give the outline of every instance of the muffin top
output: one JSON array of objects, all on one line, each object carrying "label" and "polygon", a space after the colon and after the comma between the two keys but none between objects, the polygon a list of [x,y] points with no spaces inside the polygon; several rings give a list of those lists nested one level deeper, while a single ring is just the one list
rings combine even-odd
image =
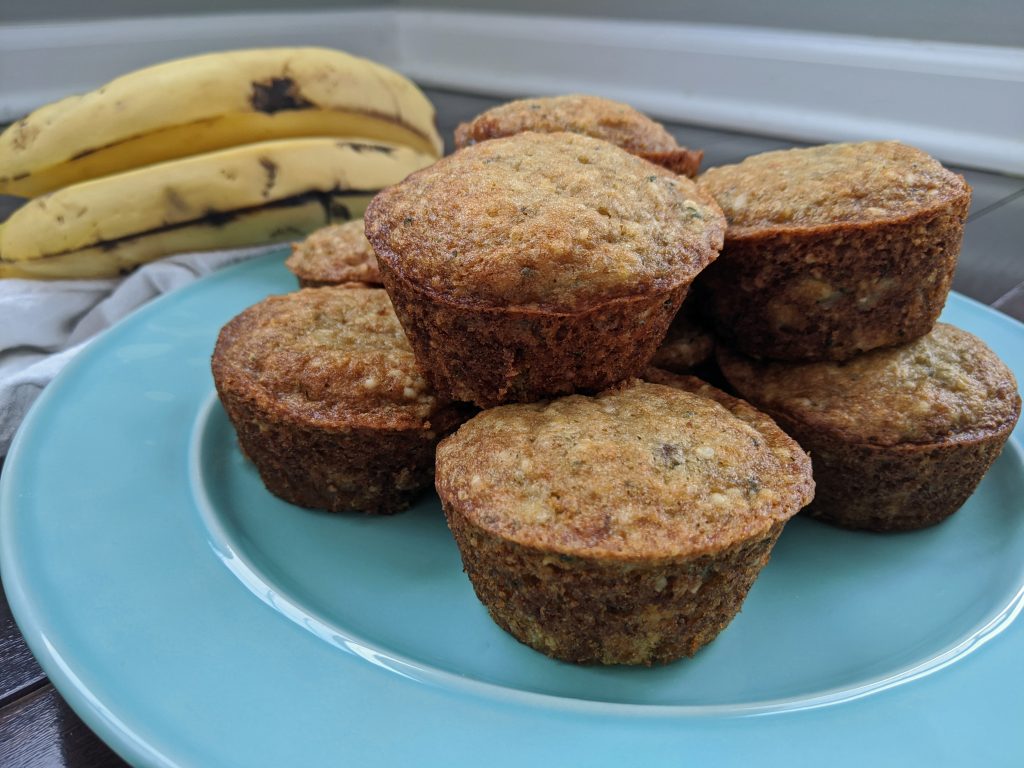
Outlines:
[{"label": "muffin top", "polygon": [[407,429],[426,427],[442,406],[416,368],[414,356],[384,289],[326,287],[308,289],[268,298],[242,312],[222,329],[214,354],[214,375],[220,385],[243,390],[248,397],[257,399],[262,408],[316,427],[345,429],[355,427]]},{"label": "muffin top", "polygon": [[971,192],[963,178],[949,171],[923,151],[894,141],[835,144],[769,152],[748,157],[740,163],[709,169],[699,179],[700,186],[716,198],[729,221],[729,239],[785,230],[801,230],[847,223],[867,224],[901,219],[946,204]]},{"label": "muffin top", "polygon": [[725,221],[718,206],[690,180],[653,165],[603,141],[575,134],[530,132],[469,146],[376,195],[366,213],[366,233],[384,266],[436,300],[479,306],[511,306],[570,312],[597,306],[612,299],[669,289],[687,283],[718,255],[722,243]]},{"label": "muffin top", "polygon": [[986,345],[970,333],[940,322],[929,334],[905,346],[871,351],[843,363],[822,362],[803,364],[752,361],[720,347],[717,355],[722,372],[739,393],[772,413],[848,441],[885,446],[929,443],[949,439],[970,439],[1005,429],[1016,421],[1021,404],[1013,374]]},{"label": "muffin top", "polygon": [[460,124],[455,131],[455,147],[459,149],[476,143],[529,131],[544,133],[567,132],[590,136],[612,143],[634,154],[668,152],[679,149],[679,145],[663,126],[624,103],[588,95],[573,94],[553,97],[535,98],[512,101],[485,111],[469,122]]},{"label": "muffin top", "polygon": [[313,232],[302,242],[293,244],[292,253],[285,263],[286,267],[302,281],[326,285],[358,282],[372,284],[381,284],[376,257],[371,246],[364,233],[364,223],[362,218],[341,224],[324,227]]},{"label": "muffin top", "polygon": [[[789,518],[810,500],[813,488],[808,457],[771,420],[744,403],[719,393],[720,401],[683,389],[636,380],[593,397],[575,395],[547,402],[503,406],[480,413],[439,445],[437,456],[437,486],[444,503],[455,505],[474,525],[522,545],[565,555],[597,556],[627,561],[673,561],[720,551],[739,542],[764,536],[773,525]],[[680,387],[706,388],[698,379],[673,378]]]}]

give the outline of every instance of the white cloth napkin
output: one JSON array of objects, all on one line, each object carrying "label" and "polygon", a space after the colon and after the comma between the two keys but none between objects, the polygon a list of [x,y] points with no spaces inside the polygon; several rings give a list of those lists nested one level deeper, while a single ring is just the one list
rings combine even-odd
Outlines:
[{"label": "white cloth napkin", "polygon": [[225,266],[266,253],[276,246],[177,255],[148,264],[124,278],[81,280],[40,281],[17,279],[0,279],[0,456],[6,455],[16,429],[41,391],[68,362],[100,332],[155,297],[180,287]]}]

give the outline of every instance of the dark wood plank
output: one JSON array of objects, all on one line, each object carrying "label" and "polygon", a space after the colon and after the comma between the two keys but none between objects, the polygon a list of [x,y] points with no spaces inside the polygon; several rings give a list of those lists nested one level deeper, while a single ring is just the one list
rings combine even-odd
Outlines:
[{"label": "dark wood plank", "polygon": [[1024,280],[1024,240],[1021,235],[1024,218],[1024,192],[1017,195],[982,216],[969,220],[966,226],[960,260],[954,279],[953,288],[958,291],[990,305]]},{"label": "dark wood plank", "polygon": [[0,590],[0,709],[21,696],[46,683],[46,677],[28,648],[13,618],[5,596]]},{"label": "dark wood plank", "polygon": [[[6,595],[0,583],[0,710],[15,699],[44,684],[47,681],[43,672],[29,650],[16,624],[7,601]],[[2,475],[5,456],[0,456],[0,477]]]},{"label": "dark wood plank", "polygon": [[437,89],[428,88],[423,90],[428,98],[434,103],[437,114],[437,128],[444,140],[446,152],[451,153],[453,149],[453,132],[459,123],[470,120],[482,112],[498,104],[503,103],[507,99],[500,99]]},{"label": "dark wood plank", "polygon": [[0,711],[0,766],[15,768],[126,768],[126,764],[83,724],[52,686],[47,685],[28,696],[24,697]]},{"label": "dark wood plank", "polygon": [[988,214],[1007,202],[1024,189],[1024,178],[1003,175],[970,169],[955,168],[951,169],[963,175],[972,188],[972,202],[969,216],[971,220]]}]

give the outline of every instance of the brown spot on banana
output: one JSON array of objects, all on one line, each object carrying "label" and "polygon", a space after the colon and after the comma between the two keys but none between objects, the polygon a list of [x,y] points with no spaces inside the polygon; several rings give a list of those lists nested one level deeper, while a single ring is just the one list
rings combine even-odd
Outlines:
[{"label": "brown spot on banana", "polygon": [[13,145],[16,150],[25,150],[33,143],[39,132],[38,126],[31,122],[27,118],[15,123],[14,130]]},{"label": "brown spot on banana", "polygon": [[390,146],[364,143],[356,143],[349,141],[338,141],[337,146],[341,148],[348,148],[357,153],[370,152],[375,152],[386,155],[394,154],[395,148]]},{"label": "brown spot on banana", "polygon": [[332,199],[327,202],[325,211],[327,223],[343,221],[349,221],[353,218],[350,209],[345,205],[339,201]]},{"label": "brown spot on banana", "polygon": [[258,160],[266,174],[266,179],[261,194],[263,198],[268,198],[275,184],[278,170],[278,166],[273,161],[266,157],[260,157]]},{"label": "brown spot on banana", "polygon": [[190,211],[190,204],[183,198],[179,192],[172,187],[168,187],[165,191],[165,196],[168,207],[172,211],[185,213]]},{"label": "brown spot on banana", "polygon": [[253,82],[250,103],[255,111],[271,114],[286,110],[297,110],[313,108],[314,104],[304,98],[293,79],[286,77],[282,77],[263,82]]}]

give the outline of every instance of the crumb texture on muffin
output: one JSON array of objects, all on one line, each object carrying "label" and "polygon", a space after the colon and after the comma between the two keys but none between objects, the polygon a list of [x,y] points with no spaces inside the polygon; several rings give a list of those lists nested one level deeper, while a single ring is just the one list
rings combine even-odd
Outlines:
[{"label": "crumb texture on muffin", "polygon": [[292,253],[286,261],[286,267],[298,277],[303,288],[350,283],[380,284],[381,280],[375,253],[365,236],[363,218],[341,224],[328,226],[315,231],[302,241],[292,245]]},{"label": "crumb texture on muffin", "polygon": [[971,198],[969,185],[921,151],[895,142],[864,142],[767,153],[751,157],[738,164],[709,170],[700,180],[701,187],[716,196],[730,221],[721,257],[699,276],[697,288],[705,314],[714,321],[715,332],[724,342],[752,357],[792,361],[846,360],[870,350],[908,343],[928,333],[936,322],[950,290]]},{"label": "crumb texture on muffin", "polygon": [[677,142],[663,126],[626,104],[608,99],[587,95],[572,94],[562,96],[522,99],[499,105],[486,111],[471,121],[460,125],[456,132],[456,147],[461,148],[475,143],[531,131],[544,133],[567,132],[585,135],[612,143],[634,154],[641,152],[667,152],[678,148]]},{"label": "crumb texture on muffin", "polygon": [[341,286],[314,288],[268,298],[242,312],[222,329],[213,353],[212,370],[219,397],[237,433],[240,449],[255,464],[268,491],[298,506],[331,511],[359,510],[370,514],[390,514],[405,508],[432,482],[435,444],[468,416],[466,410],[433,395],[419,373],[384,290]]},{"label": "crumb texture on muffin", "polygon": [[443,499],[458,507],[473,525],[517,544],[558,554],[598,556],[617,560],[672,561],[716,552],[738,541],[765,536],[772,526],[789,518],[811,499],[810,462],[800,448],[768,419],[744,403],[730,398],[729,407],[697,394],[658,384],[638,382],[594,397],[572,396],[549,402],[506,406],[480,413],[438,448],[438,488]]},{"label": "crumb texture on muffin", "polygon": [[624,103],[590,95],[571,94],[567,95],[517,100],[491,108],[467,123],[460,124],[455,131],[455,145],[458,150],[476,143],[530,131],[543,133],[566,132],[584,135],[603,140],[675,172],[692,177],[698,172],[703,152],[680,147],[676,140],[662,125]]},{"label": "crumb texture on muffin", "polygon": [[571,396],[555,401],[501,407],[479,414],[438,447],[436,477],[441,503],[474,590],[497,624],[521,641],[552,657],[579,663],[626,664],[664,663],[693,654],[716,637],[736,615],[787,520],[812,498],[813,486],[808,456],[764,414],[694,378],[651,371],[663,384],[634,380],[595,397]]},{"label": "crumb texture on muffin", "polygon": [[420,426],[442,406],[417,369],[412,351],[383,289],[338,289],[307,289],[291,294],[271,297],[240,314],[222,331],[222,361],[230,364],[230,376],[245,378],[247,388],[262,394],[272,407],[319,426],[368,424],[398,428]]},{"label": "crumb texture on muffin", "polygon": [[840,364],[826,362],[799,364],[751,361],[721,349],[719,359],[727,378],[742,394],[751,396],[761,407],[799,421],[805,428],[840,434],[852,441],[883,446],[905,443],[927,443],[949,438],[969,439],[975,435],[1000,431],[1015,420],[1020,406],[1014,377],[998,357],[976,337],[953,326],[939,322],[928,335],[901,347],[875,350]]},{"label": "crumb texture on muffin", "polygon": [[366,213],[367,235],[384,265],[432,296],[468,305],[533,307],[549,311],[574,311],[612,299],[684,286],[717,255],[723,240],[724,218],[715,202],[691,181],[649,163],[603,141],[570,133],[541,134],[529,132],[477,144],[448,157],[377,195]]},{"label": "crumb texture on muffin", "polygon": [[870,223],[897,219],[948,205],[951,200],[969,195],[970,190],[963,178],[949,171],[923,151],[898,142],[888,141],[821,145],[809,148],[774,151],[752,156],[737,164],[708,169],[699,179],[700,185],[715,197],[729,221],[729,239],[756,235],[775,230],[825,227],[842,223]]}]

